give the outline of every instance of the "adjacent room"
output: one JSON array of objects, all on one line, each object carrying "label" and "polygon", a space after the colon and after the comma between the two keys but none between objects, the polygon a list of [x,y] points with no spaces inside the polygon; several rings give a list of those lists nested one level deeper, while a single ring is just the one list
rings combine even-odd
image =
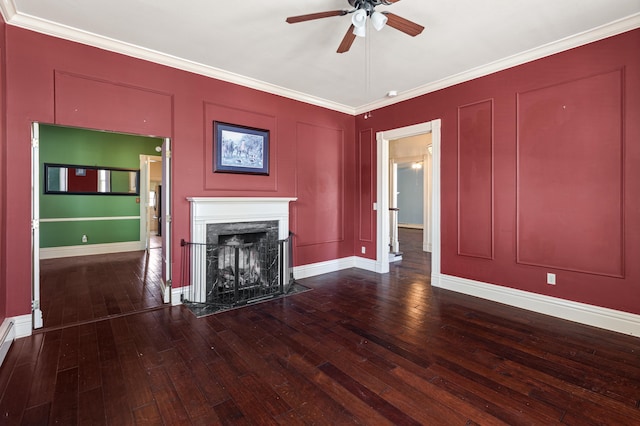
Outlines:
[{"label": "adjacent room", "polygon": [[159,306],[163,303],[163,291],[161,275],[162,241],[158,218],[158,195],[162,180],[162,158],[158,156],[163,143],[162,139],[50,125],[39,125],[39,167],[35,170],[34,181],[44,183],[38,197],[38,247],[39,277],[34,277],[34,283],[40,283],[39,302],[43,315],[42,328],[53,328]]}]

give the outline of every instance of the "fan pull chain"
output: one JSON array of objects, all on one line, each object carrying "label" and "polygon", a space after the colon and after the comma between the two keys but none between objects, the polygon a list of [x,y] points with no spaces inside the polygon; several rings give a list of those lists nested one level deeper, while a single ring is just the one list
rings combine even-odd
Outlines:
[{"label": "fan pull chain", "polygon": [[[364,71],[365,79],[365,88],[366,98],[368,99],[370,95],[371,87],[371,36],[371,32],[368,31],[369,35],[365,39],[365,73]],[[370,111],[369,111],[364,114],[365,119],[371,118],[372,115]],[[366,24],[369,26],[369,23]]]},{"label": "fan pull chain", "polygon": [[[365,38],[365,72],[366,86],[366,90],[367,98],[370,94],[371,86],[371,32],[369,32],[369,36]],[[369,27],[369,22],[368,25]]]}]

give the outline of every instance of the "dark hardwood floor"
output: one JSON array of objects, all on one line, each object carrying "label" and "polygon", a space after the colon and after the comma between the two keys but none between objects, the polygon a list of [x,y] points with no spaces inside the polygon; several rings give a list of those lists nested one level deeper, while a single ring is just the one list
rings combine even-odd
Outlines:
[{"label": "dark hardwood floor", "polygon": [[130,313],[150,308],[158,307],[163,304],[161,281],[161,248],[154,248],[148,251],[140,251],[40,260],[41,304],[44,328],[48,329]]},{"label": "dark hardwood floor", "polygon": [[299,281],[313,290],[198,319],[182,306],[168,307],[46,331],[15,341],[0,371],[0,424],[19,424],[200,425],[223,424],[261,425],[272,424],[463,425],[640,424],[640,339],[581,325],[432,287],[423,273],[429,262],[427,256],[406,251],[401,264],[395,264],[387,275],[351,269]]},{"label": "dark hardwood floor", "polygon": [[415,273],[429,277],[431,274],[431,253],[423,252],[423,231],[418,229],[404,228],[400,227],[398,230],[398,236],[399,248],[402,253],[402,261],[390,263],[390,272],[399,273],[403,271],[407,273]]}]

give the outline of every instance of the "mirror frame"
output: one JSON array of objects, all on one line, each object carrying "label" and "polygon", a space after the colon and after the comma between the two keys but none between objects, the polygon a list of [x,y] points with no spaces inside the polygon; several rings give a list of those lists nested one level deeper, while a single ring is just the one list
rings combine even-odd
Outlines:
[{"label": "mirror frame", "polygon": [[[44,175],[43,190],[44,194],[57,195],[100,195],[107,196],[118,195],[133,196],[140,197],[140,169],[134,169],[122,168],[103,166],[91,166],[68,164],[44,163]],[[136,192],[106,192],[74,191],[63,191],[49,190],[47,186],[50,168],[84,169],[91,170],[106,170],[111,171],[136,172]]]}]

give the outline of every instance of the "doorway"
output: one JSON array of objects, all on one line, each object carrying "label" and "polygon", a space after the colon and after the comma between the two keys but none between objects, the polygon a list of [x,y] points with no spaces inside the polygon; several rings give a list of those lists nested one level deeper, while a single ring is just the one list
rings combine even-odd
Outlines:
[{"label": "doorway", "polygon": [[[431,132],[389,141],[390,171],[390,233],[391,261],[401,260],[401,253],[405,252],[401,243],[402,239],[398,237],[400,228],[407,228],[419,230],[422,234],[420,250],[431,252],[432,248],[431,237],[431,172],[432,166],[431,155],[432,151]],[[415,238],[416,232],[411,232],[411,247],[415,246]]]},{"label": "doorway", "polygon": [[[170,301],[170,196],[170,139],[32,123],[32,252],[33,328],[63,326],[159,306]],[[154,155],[161,163],[161,178],[163,195],[161,199],[166,215],[162,220],[166,236],[155,253],[149,251],[149,236],[146,230],[146,207],[149,203],[149,171],[140,165],[140,154]],[[93,168],[97,172],[98,184],[94,189],[71,190],[62,180],[69,182],[83,178],[88,182],[92,182]],[[63,164],[65,173],[47,174],[53,162]],[[117,174],[125,170],[124,180]],[[51,191],[51,185],[59,185]],[[144,221],[145,231],[141,229]]]},{"label": "doorway", "polygon": [[[161,248],[162,225],[161,221],[162,213],[162,176],[163,164],[161,156],[153,155],[140,155],[141,185],[140,222],[140,235],[144,235],[146,248],[148,250]],[[161,148],[159,145],[156,150],[161,153]]]},{"label": "doorway", "polygon": [[431,134],[431,171],[429,176],[431,184],[431,193],[429,197],[431,204],[431,217],[426,221],[431,231],[431,284],[437,284],[440,273],[440,168],[441,119],[432,121],[377,133],[377,203],[376,207],[378,211],[377,220],[377,238],[376,271],[380,273],[388,273],[389,271],[390,217],[389,211],[390,205],[390,166],[389,145],[391,140],[406,138],[423,134]]}]

